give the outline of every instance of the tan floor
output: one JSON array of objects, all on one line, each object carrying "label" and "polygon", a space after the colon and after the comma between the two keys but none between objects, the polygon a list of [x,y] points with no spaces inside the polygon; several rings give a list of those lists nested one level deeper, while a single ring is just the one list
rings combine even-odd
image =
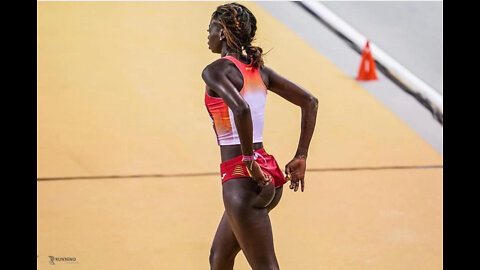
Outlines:
[{"label": "tan floor", "polygon": [[[208,51],[206,32],[210,16],[219,2],[38,2],[37,177],[193,173],[218,172],[220,158],[212,126],[204,105],[204,85],[200,75],[204,66],[218,57]],[[48,256],[77,258],[78,264],[57,263],[57,269],[208,269],[208,255],[211,242],[223,210],[219,176],[197,177],[78,180],[37,182],[38,269],[50,268]],[[293,193],[287,187],[279,206],[271,213],[277,254],[281,269],[442,269],[443,222],[442,169],[339,172],[307,172],[306,193]],[[258,19],[258,43],[267,51],[274,48],[265,58],[266,64],[310,91],[320,99],[316,131],[311,144],[307,166],[312,169],[329,168],[422,165],[443,165],[442,157],[399,119],[359,85],[296,35],[254,3],[246,3]],[[300,109],[269,92],[266,113],[264,140],[267,151],[275,156],[282,169],[296,151],[300,129]],[[250,269],[241,252],[234,269]]]}]

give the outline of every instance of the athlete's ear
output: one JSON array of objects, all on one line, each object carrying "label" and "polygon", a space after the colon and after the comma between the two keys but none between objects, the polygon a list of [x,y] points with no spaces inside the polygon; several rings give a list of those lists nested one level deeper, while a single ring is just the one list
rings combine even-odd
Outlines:
[{"label": "athlete's ear", "polygon": [[220,29],[219,34],[219,39],[221,40],[225,39],[224,30],[222,29],[224,28]]}]

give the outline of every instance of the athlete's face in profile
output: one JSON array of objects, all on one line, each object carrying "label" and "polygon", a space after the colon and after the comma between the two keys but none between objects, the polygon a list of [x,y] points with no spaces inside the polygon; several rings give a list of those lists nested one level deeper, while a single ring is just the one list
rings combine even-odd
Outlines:
[{"label": "athlete's face in profile", "polygon": [[220,39],[224,40],[223,30],[219,24],[212,21],[211,21],[209,25],[208,33],[209,33],[208,37],[208,41],[209,49],[214,53],[221,53],[222,43]]}]

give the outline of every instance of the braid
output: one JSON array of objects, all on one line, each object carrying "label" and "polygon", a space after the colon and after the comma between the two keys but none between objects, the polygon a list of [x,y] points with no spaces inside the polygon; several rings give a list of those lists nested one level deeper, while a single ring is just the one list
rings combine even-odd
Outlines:
[{"label": "braid", "polygon": [[212,20],[213,20],[222,26],[228,47],[234,51],[240,53],[244,50],[249,58],[253,58],[253,65],[256,67],[263,67],[262,50],[260,47],[252,46],[251,43],[254,39],[255,33],[257,28],[256,25],[257,22],[255,17],[251,12],[251,11],[244,6],[237,3],[232,3],[218,6],[216,10],[212,15]]}]

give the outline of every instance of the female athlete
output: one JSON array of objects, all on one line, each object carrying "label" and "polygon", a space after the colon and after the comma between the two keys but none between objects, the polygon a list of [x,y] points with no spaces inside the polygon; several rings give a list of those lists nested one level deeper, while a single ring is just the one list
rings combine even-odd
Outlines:
[{"label": "female athlete", "polygon": [[[214,53],[222,54],[220,58],[205,67],[202,73],[202,77],[206,84],[205,105],[212,120],[221,154],[220,172],[222,183],[222,194],[225,209],[212,244],[209,258],[211,269],[233,269],[235,257],[241,249],[252,269],[280,269],[274,250],[272,230],[269,213],[279,202],[282,195],[283,184],[291,180],[290,188],[296,192],[301,184],[301,191],[304,192],[307,151],[315,128],[318,100],[310,93],[301,87],[281,76],[265,65],[262,59],[262,49],[251,45],[257,28],[255,16],[243,4],[231,3],[220,6],[213,12],[208,30],[208,48]],[[265,151],[262,141],[264,118],[264,109],[268,89],[301,108],[301,129],[298,147],[293,159],[285,166],[285,177],[274,157]]]}]

